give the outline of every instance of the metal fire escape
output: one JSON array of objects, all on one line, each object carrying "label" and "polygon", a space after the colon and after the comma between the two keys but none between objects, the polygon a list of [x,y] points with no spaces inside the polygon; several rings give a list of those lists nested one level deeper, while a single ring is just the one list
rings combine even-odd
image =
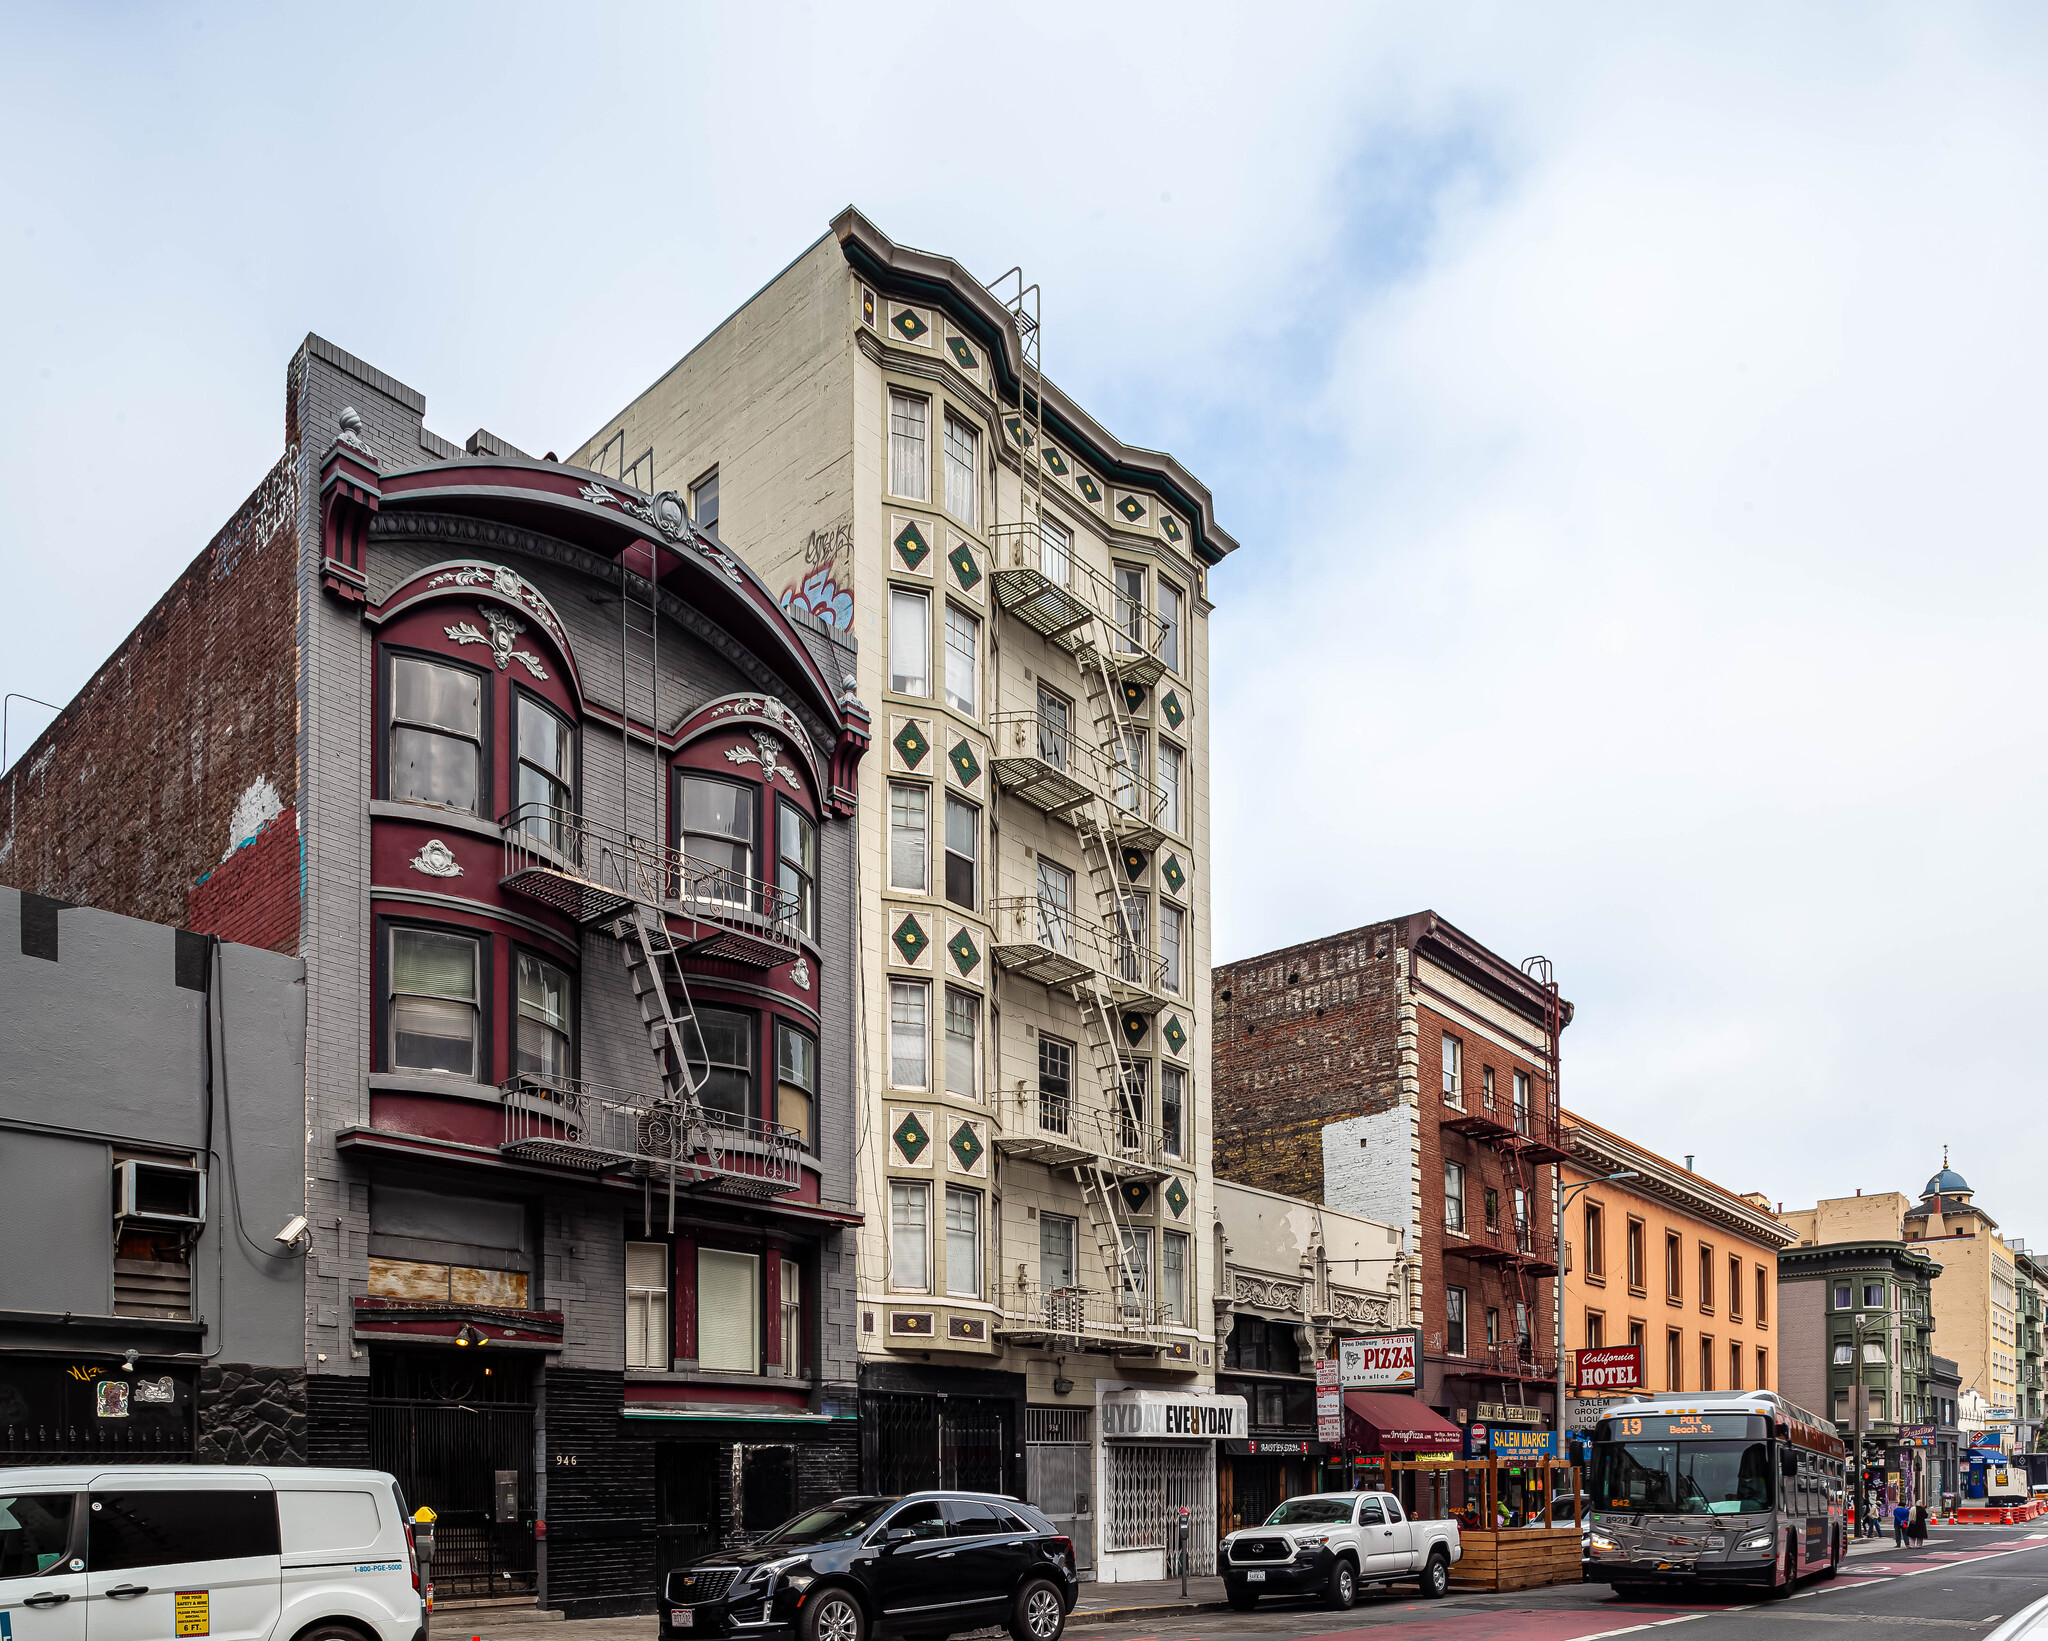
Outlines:
[{"label": "metal fire escape", "polygon": [[1160,1008],[1159,970],[1119,874],[1124,850],[1155,845],[1160,800],[1144,769],[1133,765],[1124,685],[1149,685],[1160,676],[1158,623],[1141,609],[1120,610],[1111,584],[1051,535],[1043,521],[1045,440],[1039,289],[1014,268],[990,287],[1012,316],[1021,344],[1018,407],[1001,418],[1019,480],[1017,517],[1005,520],[997,484],[990,533],[996,608],[1074,656],[1090,716],[1087,729],[1028,710],[994,715],[992,776],[999,790],[1075,827],[1096,917],[1050,898],[1043,883],[991,906],[998,930],[991,958],[1000,969],[1066,994],[1079,1009],[1103,1109],[1087,1110],[1074,1096],[1019,1092],[1020,1109],[997,1142],[1007,1152],[1070,1173],[1083,1192],[1100,1265],[1113,1298],[1107,1315],[1088,1304],[1085,1288],[1043,1293],[1003,1330],[1012,1336],[1070,1341],[1072,1348],[1155,1350],[1159,1317],[1123,1196],[1127,1186],[1167,1178],[1158,1127],[1147,1120],[1143,1071],[1122,1035],[1125,1017],[1153,1014]]},{"label": "metal fire escape", "polygon": [[[668,775],[659,740],[659,587],[662,549],[642,542],[623,551],[619,560],[621,803],[616,827],[546,803],[522,803],[502,819],[503,887],[617,941],[654,1062],[656,1081],[651,1089],[618,1088],[542,1071],[521,1071],[500,1086],[506,1117],[504,1154],[595,1174],[622,1173],[642,1181],[643,1218],[651,1222],[651,1190],[658,1180],[666,1185],[668,1229],[673,1233],[676,1192],[712,1185],[741,1194],[774,1197],[799,1188],[802,1144],[793,1130],[706,1101],[710,1062],[682,962],[692,956],[767,969],[799,955],[797,898],[768,883],[689,856],[661,841]],[[647,836],[632,827],[635,737],[647,743]],[[644,667],[647,729],[636,732],[629,683]]]}]

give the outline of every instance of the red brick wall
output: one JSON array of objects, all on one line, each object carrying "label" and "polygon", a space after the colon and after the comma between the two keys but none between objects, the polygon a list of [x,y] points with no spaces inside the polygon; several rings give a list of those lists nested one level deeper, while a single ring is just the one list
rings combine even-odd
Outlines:
[{"label": "red brick wall", "polygon": [[260,778],[268,778],[289,803],[296,792],[296,570],[298,483],[295,449],[275,469],[0,783],[0,880],[17,888],[171,925],[183,924],[194,883],[223,864],[236,800]]},{"label": "red brick wall", "polygon": [[301,840],[296,809],[287,809],[191,889],[187,926],[195,932],[219,935],[223,939],[294,955],[299,949],[300,917]]}]

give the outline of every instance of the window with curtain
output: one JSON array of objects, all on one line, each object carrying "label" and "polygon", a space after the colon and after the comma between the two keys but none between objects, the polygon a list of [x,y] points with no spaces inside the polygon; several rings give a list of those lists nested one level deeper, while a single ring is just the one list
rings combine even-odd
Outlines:
[{"label": "window with curtain", "polygon": [[929,1087],[928,1066],[928,989],[923,983],[896,981],[891,983],[890,1084],[895,1088],[924,1089]]},{"label": "window with curtain", "polygon": [[699,1370],[755,1374],[760,1372],[761,1279],[760,1256],[704,1247],[698,1249],[697,1318],[698,1365]]},{"label": "window with curtain", "polygon": [[890,491],[897,496],[920,501],[928,499],[929,471],[927,436],[929,409],[928,400],[915,396],[892,391],[890,398]]},{"label": "window with curtain", "polygon": [[720,1111],[742,1121],[755,1115],[753,1058],[755,1021],[752,1015],[724,1009],[701,1007],[696,1010],[700,1041],[690,1059],[693,1075],[700,1080],[700,1100],[706,1109]]},{"label": "window with curtain", "polygon": [[682,799],[681,810],[682,898],[743,907],[751,906],[757,793],[753,787],[688,772],[681,775]]},{"label": "window with curtain", "polygon": [[797,806],[785,799],[778,802],[778,850],[777,887],[795,899],[798,933],[814,938],[817,934],[817,908],[815,886],[817,869],[815,825]]},{"label": "window with curtain", "polygon": [[573,1077],[570,983],[567,971],[531,953],[520,952],[517,964],[518,1017],[516,1037],[516,1069],[522,1073],[554,1081]]},{"label": "window with curtain", "polygon": [[669,1248],[662,1242],[630,1242],[626,1245],[625,1266],[626,1298],[626,1367],[666,1370],[670,1365],[668,1310]]},{"label": "window with curtain", "polygon": [[892,1181],[890,1187],[890,1285],[898,1290],[923,1292],[929,1290],[927,1216],[929,1187],[923,1183]]},{"label": "window with curtain", "polygon": [[1161,1300],[1166,1321],[1173,1324],[1186,1324],[1189,1312],[1187,1297],[1188,1257],[1189,1238],[1186,1234],[1168,1231],[1162,1235],[1161,1266]]},{"label": "window with curtain", "polygon": [[517,803],[522,811],[520,829],[559,850],[568,843],[568,817],[574,812],[574,733],[565,719],[524,691],[515,691],[518,765]]},{"label": "window with curtain", "polygon": [[779,1281],[781,1360],[783,1376],[791,1378],[805,1378],[807,1365],[804,1340],[801,1274],[797,1262],[783,1257],[780,1261]]},{"label": "window with curtain", "polygon": [[946,1291],[950,1296],[979,1297],[981,1285],[980,1232],[980,1195],[976,1191],[948,1186],[945,1193]]},{"label": "window with curtain", "polygon": [[890,790],[890,887],[923,894],[928,889],[928,789],[921,786],[891,785]]},{"label": "window with curtain", "polygon": [[1160,802],[1160,824],[1168,831],[1178,833],[1182,831],[1181,791],[1184,754],[1180,749],[1162,740],[1157,744],[1157,766]]},{"label": "window with curtain", "polygon": [[1186,1072],[1178,1067],[1162,1064],[1160,1071],[1160,1119],[1162,1147],[1167,1155],[1178,1157],[1183,1155],[1184,1100]]},{"label": "window with curtain", "polygon": [[476,938],[437,930],[394,928],[390,931],[389,1028],[389,1062],[392,1070],[438,1072],[479,1080],[480,944]]},{"label": "window with curtain", "polygon": [[931,696],[930,663],[931,635],[929,594],[893,588],[890,592],[889,635],[890,689],[897,694],[926,698]]},{"label": "window with curtain", "polygon": [[1161,963],[1161,983],[1167,991],[1177,995],[1183,992],[1183,935],[1185,915],[1182,909],[1162,901],[1159,907],[1158,936],[1158,953]]},{"label": "window with curtain", "polygon": [[816,1041],[808,1034],[784,1022],[777,1022],[777,1083],[776,1122],[797,1132],[806,1150],[817,1150],[814,1126],[817,1093],[818,1053]]},{"label": "window with curtain", "polygon": [[475,813],[479,810],[482,728],[482,676],[470,670],[404,655],[392,658],[392,703],[387,762],[387,789],[391,799],[424,802]]},{"label": "window with curtain", "polygon": [[969,717],[978,715],[978,654],[979,620],[948,602],[945,613],[945,687],[947,704],[957,712]]},{"label": "window with curtain", "polygon": [[945,507],[957,518],[972,528],[977,524],[978,475],[977,470],[978,430],[964,419],[949,411],[945,417]]},{"label": "window with curtain", "polygon": [[1049,582],[1064,587],[1070,583],[1072,570],[1072,532],[1054,518],[1041,512],[1039,519],[1039,569]]},{"label": "window with curtain", "polygon": [[974,910],[978,907],[980,815],[979,808],[950,795],[946,797],[945,820],[945,899],[963,909]]},{"label": "window with curtain", "polygon": [[1179,589],[1162,579],[1157,584],[1157,613],[1161,629],[1159,656],[1168,669],[1177,672],[1181,671],[1182,595]]},{"label": "window with curtain", "polygon": [[973,994],[948,988],[945,998],[945,1088],[950,1095],[979,1100],[979,999]]}]

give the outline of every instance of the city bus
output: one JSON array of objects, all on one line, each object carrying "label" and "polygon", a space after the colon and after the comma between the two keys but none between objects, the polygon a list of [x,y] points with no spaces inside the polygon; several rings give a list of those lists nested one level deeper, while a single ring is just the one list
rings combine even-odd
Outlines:
[{"label": "city bus", "polygon": [[1625,1594],[1658,1584],[1740,1583],[1783,1598],[1803,1576],[1833,1577],[1845,1551],[1848,1454],[1833,1424],[1771,1391],[1647,1395],[1608,1406],[1593,1432],[1587,1501],[1590,1513],[1585,1555],[1585,1576]]}]

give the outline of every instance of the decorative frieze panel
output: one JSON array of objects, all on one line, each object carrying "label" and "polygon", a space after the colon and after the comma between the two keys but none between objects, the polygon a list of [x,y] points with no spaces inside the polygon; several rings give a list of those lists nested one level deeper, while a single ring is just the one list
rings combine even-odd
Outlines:
[{"label": "decorative frieze panel", "polygon": [[1233,1272],[1231,1285],[1232,1303],[1298,1316],[1302,1309],[1302,1284],[1241,1272]]}]

